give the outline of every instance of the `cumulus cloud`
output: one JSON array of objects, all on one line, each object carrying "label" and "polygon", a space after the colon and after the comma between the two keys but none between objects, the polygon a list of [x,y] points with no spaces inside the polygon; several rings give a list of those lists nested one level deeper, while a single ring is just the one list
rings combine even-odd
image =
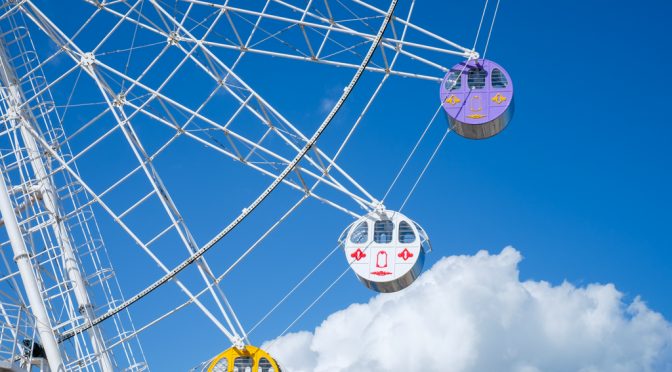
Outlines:
[{"label": "cumulus cloud", "polygon": [[458,256],[445,258],[439,261],[410,287],[398,293],[375,296],[367,304],[354,304],[331,315],[313,332],[292,333],[264,344],[289,372],[366,371],[512,371],[521,372],[552,371],[609,372],[632,371],[672,371],[672,325],[659,314],[651,310],[638,298],[625,304],[622,294],[611,284],[592,284],[585,287],[576,287],[568,283],[554,286],[544,281],[519,281],[518,266],[522,255],[510,246],[494,256],[483,251],[473,256]]}]

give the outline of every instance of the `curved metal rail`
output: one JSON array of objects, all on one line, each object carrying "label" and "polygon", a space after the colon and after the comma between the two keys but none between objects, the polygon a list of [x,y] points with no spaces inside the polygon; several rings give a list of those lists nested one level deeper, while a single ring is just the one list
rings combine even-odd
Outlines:
[{"label": "curved metal rail", "polygon": [[146,288],[127,300],[117,307],[111,310],[87,324],[61,335],[60,341],[64,341],[104,321],[130,306],[170,280],[187,267],[197,260],[229,233],[260,205],[275,189],[303,158],[316,142],[345,102],[361,77],[379,44],[396,8],[397,0],[392,0],[388,10],[379,30],[361,64],[355,74],[330,112],[312,136],[289,164],[267,188],[225,228],[201,248],[188,258],[169,272]]}]

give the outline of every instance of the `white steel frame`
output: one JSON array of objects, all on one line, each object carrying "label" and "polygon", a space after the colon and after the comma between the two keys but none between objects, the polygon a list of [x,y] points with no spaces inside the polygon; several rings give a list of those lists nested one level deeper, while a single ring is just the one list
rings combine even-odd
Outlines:
[{"label": "white steel frame", "polygon": [[[310,8],[314,0],[301,7],[284,0],[266,0],[261,11],[231,6],[229,0],[219,3],[196,0],[183,0],[187,10],[178,13],[170,12],[162,0],[83,1],[95,7],[95,11],[74,35],[68,36],[31,0],[21,0],[5,6],[0,21],[19,13],[59,48],[24,75],[5,79],[4,86],[11,86],[10,80],[27,78],[60,55],[66,55],[75,65],[23,97],[19,91],[13,95],[22,99],[4,97],[11,107],[2,118],[3,123],[13,125],[2,135],[18,130],[34,156],[33,167],[41,180],[47,180],[54,174],[65,172],[88,196],[88,202],[66,215],[58,216],[57,200],[47,196],[43,202],[54,217],[51,225],[63,250],[70,280],[78,284],[75,296],[87,320],[55,337],[47,316],[40,311],[39,285],[31,282],[31,263],[17,259],[20,274],[34,315],[42,326],[37,328],[53,369],[62,368],[58,343],[76,336],[87,329],[101,370],[113,370],[112,363],[106,356],[109,349],[133,337],[145,327],[125,335],[107,346],[96,326],[172,279],[188,298],[186,303],[158,319],[162,318],[193,302],[235,346],[242,347],[248,338],[219,283],[228,270],[217,278],[203,255],[242,221],[281,183],[303,193],[303,197],[264,234],[232,267],[237,264],[309,196],[355,217],[360,214],[334,200],[315,193],[316,186],[323,184],[340,193],[367,212],[382,204],[335,162],[389,76],[400,76],[439,82],[447,68],[420,53],[429,52],[471,59],[478,58],[479,54],[410,22],[413,4],[406,20],[392,16],[397,0],[392,0],[388,10],[382,10],[361,0],[350,0],[353,4],[374,14],[362,18],[347,8],[354,18],[338,20],[332,12],[333,0],[324,0],[325,14]],[[192,139],[273,179],[269,187],[208,243],[199,248],[153,161],[179,137]],[[72,246],[59,221],[75,215],[94,204],[99,205],[166,274],[144,290],[96,318],[91,308]],[[235,70],[246,52],[357,70],[354,77],[326,119],[309,139]],[[64,81],[82,73],[94,82],[103,99],[101,112],[61,141],[64,145],[110,114],[117,123],[78,152],[67,158],[49,143],[31,123],[15,119],[11,113],[25,110]],[[96,192],[76,170],[76,161],[118,131],[122,134],[139,164],[103,191]],[[165,45],[136,78],[96,57],[103,46],[121,26],[129,23],[139,29],[164,38]],[[335,155],[331,157],[316,146],[317,140],[346,99],[364,71],[383,73],[383,78]],[[197,108],[164,93],[164,88],[186,63],[192,64],[216,83],[216,87]],[[171,224],[149,240],[144,240],[124,221],[125,217],[152,198],[158,198]],[[136,174],[145,176],[152,190],[120,213],[102,199]],[[171,271],[150,247],[171,230],[176,231],[189,256]],[[176,134],[153,152],[148,151],[138,135],[133,122],[141,118],[150,119],[173,130]],[[97,16],[104,13],[117,17],[117,21],[94,48],[85,50],[75,41],[80,32]],[[12,218],[16,209],[9,197],[11,191],[0,181],[0,208],[17,257],[25,257],[21,234]],[[235,99],[238,107],[224,124],[205,114],[202,110],[221,91]],[[172,47],[183,54],[179,64],[171,70],[163,83],[153,88],[145,79],[146,74],[161,64],[161,59]],[[175,275],[195,261],[206,288],[195,295]],[[255,141],[233,127],[245,112],[265,127],[264,135]],[[436,75],[397,70],[394,65],[401,55],[436,70]],[[196,7],[208,7],[214,10],[208,26],[205,19],[194,26],[190,15]],[[227,148],[212,137],[202,135],[202,128],[192,129],[197,121],[226,136]],[[223,41],[214,37],[219,22],[229,24],[234,40]],[[283,33],[298,28],[305,44],[296,46],[282,39]],[[271,136],[281,140],[295,155],[289,157],[266,144]],[[197,298],[206,291],[213,299],[224,323]],[[351,25],[379,19],[382,24],[376,33],[367,32]],[[437,43],[433,45],[406,40],[410,29]],[[238,55],[233,63],[226,63],[216,50],[236,51]],[[280,51],[267,47],[266,40],[279,41],[290,48]],[[253,27],[246,36],[233,19],[243,20]],[[288,25],[280,30],[268,31],[263,27],[266,22]],[[40,164],[42,155],[53,159],[55,166],[48,169]],[[151,7],[160,23],[143,14],[143,6]],[[295,16],[272,14],[269,9],[278,7]],[[345,45],[334,38],[341,36],[351,38],[353,45]],[[371,61],[377,47],[381,54],[382,64]],[[165,110],[163,116],[150,108],[158,104]],[[328,45],[341,47],[337,52],[326,53]],[[45,181],[39,188],[48,190],[56,187]],[[184,113],[186,120],[179,120],[172,112]],[[367,46],[368,52],[363,56],[356,50]],[[121,92],[115,88],[119,79],[123,82]],[[388,23],[392,37],[384,36]],[[404,27],[400,35],[395,24]],[[259,32],[267,36],[257,41]],[[3,64],[5,74],[12,70]],[[310,187],[307,179],[316,181]],[[296,179],[287,178],[294,172]]]}]

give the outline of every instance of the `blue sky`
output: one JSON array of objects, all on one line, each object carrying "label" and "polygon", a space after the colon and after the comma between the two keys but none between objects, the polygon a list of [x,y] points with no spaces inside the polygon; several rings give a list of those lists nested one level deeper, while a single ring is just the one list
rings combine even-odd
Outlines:
[{"label": "blue sky", "polygon": [[[521,251],[520,279],[545,280],[557,285],[565,280],[578,286],[594,283],[612,283],[630,299],[639,295],[654,310],[672,320],[671,236],[669,232],[672,180],[670,173],[672,122],[667,114],[672,97],[666,59],[670,57],[668,16],[672,9],[668,2],[578,1],[502,1],[487,56],[506,68],[515,84],[516,108],[514,120],[504,132],[486,141],[473,141],[451,134],[403,212],[426,228],[435,249],[427,258],[426,268],[445,255],[472,255],[482,249],[495,253],[510,245]],[[310,199],[223,282],[244,325],[249,328],[298,280],[335,245],[336,239],[352,218]],[[381,197],[437,106],[438,83],[392,77],[338,163],[376,197]],[[205,243],[268,184],[271,180],[185,140],[158,160],[156,164],[199,244]],[[249,56],[237,71],[308,135],[326,113],[322,105],[333,101],[354,71],[291,61]],[[187,369],[229,345],[192,306],[141,335],[149,362],[155,371]],[[413,22],[468,47],[472,45],[483,2],[417,2]],[[279,189],[255,214],[207,255],[217,274],[301,195],[284,187]],[[160,272],[103,216],[100,224],[126,296],[132,295],[160,276]],[[345,261],[338,254],[251,336],[256,344],[275,337],[344,269]],[[361,286],[353,275],[348,275],[291,330],[312,329],[334,311],[368,299],[374,294]],[[447,125],[441,115],[385,205],[397,209]],[[379,77],[369,73],[319,145],[332,153]],[[125,152],[112,142],[100,146],[100,152],[80,162],[81,170],[97,187],[106,184],[98,179],[101,165],[111,173]],[[138,324],[144,324],[184,299],[173,287],[160,290],[132,310]],[[139,123],[138,132],[150,147],[170,134]],[[151,225],[155,216],[148,210],[132,218],[136,223]],[[185,78],[175,88],[192,91],[198,101],[198,85]],[[165,250],[164,255],[172,267],[185,257]],[[440,60],[448,67],[460,61],[456,56]],[[186,274],[185,281],[201,288],[191,272]],[[64,17],[63,10],[51,9],[56,17]]]}]

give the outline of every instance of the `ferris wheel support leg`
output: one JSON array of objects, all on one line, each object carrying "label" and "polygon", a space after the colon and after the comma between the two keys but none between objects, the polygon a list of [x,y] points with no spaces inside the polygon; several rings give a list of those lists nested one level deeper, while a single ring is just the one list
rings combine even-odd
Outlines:
[{"label": "ferris wheel support leg", "polygon": [[[63,263],[69,280],[74,283],[73,290],[80,314],[89,322],[96,318],[92,304],[87,293],[85,280],[82,276],[67,228],[64,223],[58,207],[57,196],[46,167],[41,157],[41,153],[38,145],[26,127],[31,124],[26,121],[21,123],[20,132],[27,149],[31,155],[31,166],[39,181],[38,186],[41,192],[43,205],[51,215],[49,222],[63,254]],[[98,356],[98,361],[102,371],[107,372],[114,371],[112,362],[108,353],[103,351],[106,349],[103,335],[98,327],[92,327],[88,332],[94,350]]]},{"label": "ferris wheel support leg", "polygon": [[[48,18],[30,0],[26,0],[27,7],[25,15],[31,20],[57,44],[63,47],[68,46],[73,49],[65,52],[69,57],[74,58],[78,55],[82,57],[78,67],[82,67],[87,74],[94,75],[90,68],[95,59],[91,53],[85,53],[70,39]],[[168,269],[128,227],[121,220],[100,198],[67,164],[40,136],[31,126],[25,127],[35,141],[40,143],[43,147],[67,172],[83,186],[93,199],[97,201],[101,206],[158,265],[163,270],[168,272]],[[221,331],[237,346],[241,346],[242,342],[239,336],[232,335],[229,331],[199,300],[194,298],[192,294],[182,282],[176,279],[175,282],[178,286],[199,308],[217,327]],[[94,80],[98,81],[95,76],[92,76]]]},{"label": "ferris wheel support leg", "polygon": [[[39,28],[58,45],[63,48],[68,56],[81,63],[77,67],[83,67],[90,66],[95,60],[85,53],[71,40],[29,0],[25,0],[26,8],[25,15]],[[86,191],[113,219],[150,257],[164,272],[169,273],[168,268],[156,256],[128,227],[101,199],[99,195],[94,192],[68,164],[68,163],[47,144],[32,127],[27,127],[28,131],[47,153],[57,161]],[[230,333],[219,321],[187,288],[181,281],[174,279],[175,283],[224,335],[231,340],[237,340],[233,343],[241,346],[241,340]],[[72,337],[81,331],[70,331],[63,334],[64,339]],[[151,93],[164,97],[157,92],[152,91]],[[81,328],[87,329],[92,326],[88,325]],[[96,65],[106,67],[101,63],[96,63]],[[141,84],[135,80],[134,83]]]},{"label": "ferris wheel support leg", "polygon": [[[29,132],[46,152],[56,161],[79,183],[90,196],[128,235],[132,240],[142,248],[159,267],[164,272],[169,273],[169,269],[163,263],[140,239],[101,198],[98,194],[94,192],[91,188],[67,162],[56,152],[35,132],[33,128],[28,128]],[[193,294],[179,279],[173,278],[174,282],[184,293],[213,323],[227,338],[234,339],[234,337],[204,305]],[[71,330],[60,335],[62,339],[68,339],[81,332],[80,330]],[[111,315],[111,311],[107,311],[107,316],[103,315],[107,320]],[[89,329],[92,325],[85,325],[80,328]],[[99,322],[94,324],[96,326]]]},{"label": "ferris wheel support leg", "polygon": [[41,296],[37,279],[35,276],[28,252],[15,215],[3,174],[0,183],[0,209],[14,255],[14,259],[17,264],[22,282],[27,295],[31,310],[36,320],[35,325],[47,357],[48,362],[51,370],[57,372],[65,371],[57,341],[52,329],[45,305]]},{"label": "ferris wheel support leg", "polygon": [[[29,123],[25,122],[20,128],[20,132],[26,146],[31,155],[31,165],[39,180],[39,187],[44,205],[51,215],[49,223],[55,235],[63,254],[63,262],[67,276],[73,283],[73,290],[80,314],[89,322],[95,319],[94,307],[89,298],[86,288],[86,284],[79,267],[78,260],[74,252],[73,246],[66,226],[59,210],[55,187],[50,180],[46,166],[41,159],[39,147],[26,128]],[[91,327],[88,333],[94,350],[98,357],[98,362],[103,372],[113,372],[114,368],[109,353],[105,352],[104,336],[98,327]]]},{"label": "ferris wheel support leg", "polygon": [[[26,128],[32,125],[33,117],[30,111],[26,114],[22,114],[16,109],[9,121],[9,125],[14,128],[19,128],[19,133],[29,154],[31,167],[38,181],[37,185],[42,197],[42,202],[50,215],[49,224],[61,249],[63,256],[63,264],[69,280],[73,282],[73,290],[80,314],[89,322],[96,318],[86,289],[86,285],[81,273],[77,259],[66,227],[59,210],[57,194],[37,143]],[[0,80],[7,87],[4,99],[10,106],[17,108],[23,105],[25,100],[23,92],[17,82],[18,80],[4,46],[4,41],[0,39],[0,62],[2,69]],[[98,327],[93,327],[88,331],[94,351],[98,354],[98,360],[101,370],[105,372],[110,372],[114,370],[109,354],[105,352],[104,338]]]}]

